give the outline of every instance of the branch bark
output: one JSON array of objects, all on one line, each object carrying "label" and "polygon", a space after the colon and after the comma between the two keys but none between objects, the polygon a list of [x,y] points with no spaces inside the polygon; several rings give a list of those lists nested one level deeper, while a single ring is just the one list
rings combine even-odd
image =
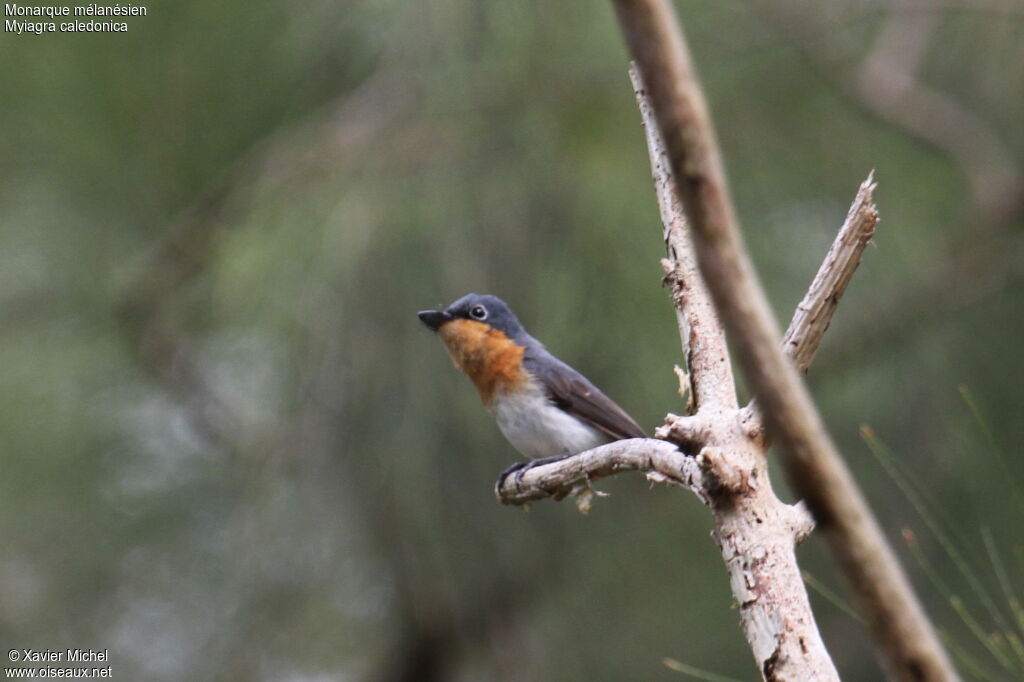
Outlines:
[{"label": "branch bark", "polygon": [[[814,527],[809,515],[801,506],[787,507],[773,495],[768,485],[759,498],[736,493],[759,479],[768,480],[764,465],[765,442],[760,412],[753,403],[738,411],[733,376],[722,329],[695,260],[682,209],[659,134],[638,73],[633,67],[630,72],[643,120],[668,257],[663,261],[680,325],[682,347],[691,373],[684,375],[699,413],[691,416],[670,415],[658,434],[683,448],[654,439],[636,439],[608,444],[560,461],[528,470],[517,483],[509,477],[495,495],[505,504],[526,504],[548,497],[559,500],[571,494],[582,511],[588,511],[595,493],[590,484],[603,477],[627,471],[644,472],[650,480],[685,486],[710,506],[717,498],[715,537],[723,552],[744,629],[749,635],[761,671],[769,660],[773,679],[834,679],[835,674],[814,622],[792,550]],[[783,346],[801,371],[807,371],[839,302],[873,233],[878,217],[872,194],[875,186],[871,175],[860,187],[844,222],[792,320]],[[769,569],[753,575],[737,557],[764,555],[763,543],[774,536],[779,544]],[[775,654],[787,636],[813,655],[808,660]],[[775,586],[770,595],[750,600],[751,588],[765,582]],[[791,610],[798,607],[798,618],[789,617],[776,601],[784,594]],[[789,631],[779,632],[779,623],[788,623]],[[754,644],[761,639],[777,646]]]},{"label": "branch bark", "polygon": [[631,64],[630,77],[645,130],[652,175],[662,224],[667,256],[662,262],[665,273],[665,282],[670,288],[679,323],[682,348],[687,367],[688,394],[693,404],[705,410],[722,410],[735,409],[738,403],[726,338],[709,292],[701,276],[688,231],[685,214],[677,192],[669,161],[638,71]]},{"label": "branch bark", "polygon": [[[814,525],[803,507],[783,505],[772,492],[765,467],[762,415],[753,404],[738,411],[723,333],[692,257],[680,197],[694,222],[697,260],[718,311],[736,340],[738,352],[757,395],[765,406],[769,429],[787,447],[787,471],[828,530],[833,549],[896,677],[909,680],[952,680],[956,678],[893,555],[822,426],[813,404],[785,355],[789,355],[799,372],[807,369],[877,222],[871,176],[861,187],[841,231],[792,321],[782,350],[769,308],[742,244],[707,111],[671,9],[660,0],[617,0],[620,21],[642,70],[652,78],[651,94],[661,133],[671,135],[663,148],[656,125],[648,125],[648,142],[667,246],[666,281],[672,286],[697,412],[689,416],[669,415],[657,435],[680,445],[681,451],[648,439],[619,442],[528,471],[519,482],[510,477],[496,493],[503,503],[520,504],[550,496],[558,499],[574,493],[589,507],[592,480],[625,470],[640,470],[651,478],[687,486],[712,507],[716,538],[724,556],[745,632],[765,680],[839,679],[815,627],[793,550]],[[642,113],[652,121],[642,88],[637,87]]]},{"label": "branch bark", "polygon": [[558,500],[574,494],[582,511],[588,511],[592,490],[589,483],[604,477],[627,471],[639,471],[653,481],[674,483],[689,488],[705,501],[709,501],[704,493],[703,476],[696,459],[681,452],[677,446],[664,440],[652,439],[629,439],[609,443],[556,462],[526,470],[518,480],[515,476],[508,476],[501,481],[504,485],[495,489],[496,495],[501,503],[521,505],[548,497]]},{"label": "branch bark", "polygon": [[[840,300],[861,261],[862,253],[873,236],[878,220],[878,212],[873,197],[875,186],[873,171],[860,186],[841,228],[803,299],[798,305],[782,342],[783,351],[790,359],[798,372],[806,374],[815,356]],[[745,410],[743,419],[754,436],[763,437],[764,428],[763,417],[752,400]]]},{"label": "branch bark", "polygon": [[684,207],[691,223],[699,266],[756,396],[763,408],[769,432],[784,445],[784,464],[797,492],[807,500],[816,519],[824,525],[834,555],[848,578],[857,603],[885,657],[892,675],[904,680],[954,680],[958,678],[898,562],[828,434],[805,387],[781,350],[780,335],[741,238],[708,111],[681,32],[667,0],[615,0],[615,7],[630,50],[643,74]]},{"label": "branch bark", "polygon": [[840,300],[861,261],[862,254],[874,234],[878,219],[878,212],[873,199],[873,192],[876,186],[873,171],[860,186],[845,221],[803,299],[798,306],[783,339],[783,349],[799,372],[805,373],[813,360]]},{"label": "branch bark", "polygon": [[[839,679],[815,624],[795,556],[795,545],[808,535],[814,524],[803,506],[787,506],[774,495],[768,478],[758,415],[749,407],[738,411],[734,383],[723,331],[697,265],[665,151],[638,73],[631,68],[631,76],[645,127],[654,183],[662,219],[668,258],[663,261],[680,325],[683,350],[688,360],[697,414],[689,416],[670,415],[659,434],[680,446],[683,451],[664,441],[641,439],[615,442],[560,461],[528,470],[520,479],[506,478],[495,493],[503,504],[524,504],[550,496],[556,500],[573,494],[582,510],[588,510],[594,493],[589,483],[599,478],[624,471],[642,471],[653,480],[683,485],[712,507],[716,538],[728,570],[743,629],[764,678],[771,680]],[[796,314],[793,326],[795,341],[792,347],[812,358],[878,217],[871,200],[871,178],[863,184],[845,222],[801,307],[814,314]]]}]

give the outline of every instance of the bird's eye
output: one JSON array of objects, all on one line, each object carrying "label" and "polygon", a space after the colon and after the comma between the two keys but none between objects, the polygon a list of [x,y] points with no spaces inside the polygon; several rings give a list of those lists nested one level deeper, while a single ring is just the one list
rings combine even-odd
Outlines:
[{"label": "bird's eye", "polygon": [[469,312],[471,317],[477,320],[485,320],[488,314],[486,308],[480,305],[478,305],[471,308]]}]

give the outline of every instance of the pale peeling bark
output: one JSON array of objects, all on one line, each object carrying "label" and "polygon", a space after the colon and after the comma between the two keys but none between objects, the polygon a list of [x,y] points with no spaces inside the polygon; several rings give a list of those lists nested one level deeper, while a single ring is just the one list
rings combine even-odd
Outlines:
[{"label": "pale peeling bark", "polygon": [[667,257],[661,262],[666,274],[665,282],[670,288],[679,323],[682,347],[687,366],[688,393],[693,403],[703,410],[727,410],[737,408],[737,398],[726,338],[706,285],[701,277],[686,224],[686,218],[676,190],[669,163],[637,70],[631,65],[630,76],[645,130],[652,174],[662,225]]},{"label": "pale peeling bark", "polygon": [[504,479],[496,495],[505,504],[526,504],[547,497],[560,499],[573,494],[582,511],[588,511],[594,492],[590,484],[599,478],[626,471],[640,471],[653,480],[687,487],[712,508],[714,523],[713,535],[725,562],[744,634],[765,680],[839,680],[818,632],[795,556],[795,546],[809,534],[814,524],[802,505],[785,505],[774,494],[765,468],[766,462],[761,447],[744,432],[737,409],[708,412],[676,419],[676,431],[684,430],[688,441],[706,443],[696,455],[684,453],[674,444],[658,439],[631,439],[604,445],[565,459],[526,470],[518,481],[514,474]]},{"label": "pale peeling bark", "polygon": [[[795,548],[811,531],[814,523],[803,505],[785,505],[775,496],[768,478],[759,415],[750,407],[739,409],[724,333],[696,264],[673,178],[637,71],[630,71],[644,123],[668,256],[663,262],[680,324],[682,345],[690,372],[683,377],[691,383],[696,413],[688,416],[669,415],[657,435],[670,441],[637,439],[615,442],[505,479],[495,495],[505,504],[524,504],[548,497],[559,499],[572,494],[583,512],[589,509],[595,493],[590,484],[599,478],[626,471],[639,471],[652,480],[685,486],[712,508],[715,537],[727,569],[742,628],[765,680],[838,680],[838,676],[817,629],[795,555]],[[841,291],[833,282],[847,283],[860,258],[850,251],[851,234],[864,235],[863,220],[849,216],[875,215],[870,199],[871,183],[865,183],[801,307],[824,312],[818,315],[795,314],[793,328],[799,341],[792,347],[812,359]],[[845,273],[841,278],[832,275],[837,269]]]},{"label": "pale peeling bark", "polygon": [[[878,219],[878,212],[872,195],[876,186],[873,171],[860,186],[845,220],[806,294],[797,307],[782,342],[783,350],[798,371],[804,373],[808,371],[840,300],[861,261],[862,254],[874,234]],[[764,427],[762,415],[752,400],[745,410],[744,421],[753,435],[763,437]]]},{"label": "pale peeling bark", "polygon": [[703,475],[696,459],[685,455],[677,446],[667,441],[655,439],[626,439],[600,446],[559,461],[525,470],[520,477],[511,475],[498,482],[503,484],[495,489],[496,495],[501,503],[521,505],[549,497],[558,501],[569,495],[575,495],[581,511],[588,512],[594,492],[590,483],[607,476],[628,471],[642,472],[653,481],[671,483],[689,488],[707,503],[708,499],[704,495]]},{"label": "pale peeling bark", "polygon": [[783,340],[783,349],[799,372],[806,372],[812,362],[821,340],[830,323],[839,301],[861,260],[862,253],[874,234],[878,218],[878,212],[873,199],[875,186],[873,171],[861,185],[849,210],[847,217],[803,299],[797,307]]},{"label": "pale peeling bark", "polygon": [[[670,6],[663,0],[615,0],[619,18],[641,72],[653,80],[650,107],[636,72],[632,75],[645,121],[668,258],[663,262],[675,305],[689,374],[680,375],[695,403],[685,416],[669,415],[656,435],[672,444],[646,438],[613,443],[503,479],[495,494],[502,503],[521,504],[547,497],[575,495],[582,509],[589,508],[594,492],[589,482],[627,469],[645,472],[650,479],[686,486],[712,508],[715,539],[721,549],[745,634],[764,680],[838,680],[838,675],[817,630],[795,556],[795,547],[814,525],[804,505],[786,505],[776,498],[767,475],[762,413],[754,404],[739,409],[719,313],[736,340],[737,351],[752,385],[767,407],[765,418],[789,452],[785,463],[796,485],[828,527],[832,547],[893,674],[903,680],[953,680],[957,678],[856,487],[823,430],[815,410],[789,363],[806,372],[877,222],[871,177],[861,186],[847,219],[792,321],[783,346],[739,235],[708,114]],[[693,249],[682,207],[695,224]]]},{"label": "pale peeling bark", "polygon": [[613,0],[628,47],[643,76],[679,193],[691,226],[698,264],[750,385],[761,406],[769,434],[781,443],[782,462],[797,493],[803,497],[824,529],[832,551],[847,579],[854,599],[892,675],[906,681],[959,679],[882,531],[830,437],[805,386],[782,351],[779,331],[744,245],[728,187],[710,115],[673,8],[667,0]]},{"label": "pale peeling bark", "polygon": [[674,302],[690,324],[689,353],[697,417],[676,419],[666,435],[682,436],[676,441],[698,446],[706,491],[710,493],[715,527],[714,536],[725,561],[744,632],[763,677],[768,680],[838,680],[838,676],[819,633],[795,556],[795,546],[814,526],[804,507],[783,504],[773,492],[767,472],[763,441],[746,429],[738,405],[724,334],[698,268],[663,143],[638,71],[632,67],[630,73],[645,129],[654,182],[666,234]]}]

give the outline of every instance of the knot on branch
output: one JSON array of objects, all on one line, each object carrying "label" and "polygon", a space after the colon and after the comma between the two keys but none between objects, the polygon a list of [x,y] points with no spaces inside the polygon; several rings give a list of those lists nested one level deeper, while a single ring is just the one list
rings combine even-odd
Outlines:
[{"label": "knot on branch", "polygon": [[725,449],[715,446],[705,446],[697,458],[698,464],[704,476],[704,480],[707,493],[716,503],[731,506],[739,496],[745,495],[753,489],[751,471],[737,463],[736,458],[730,457]]},{"label": "knot on branch", "polygon": [[[662,279],[662,285],[670,289],[675,307],[679,310],[684,310],[687,292],[689,287],[686,275],[675,250],[675,245],[672,239],[667,238],[666,247],[672,257],[660,259],[661,266],[665,274]],[[673,236],[669,232],[669,237]]]},{"label": "knot on branch", "polygon": [[802,500],[792,505],[786,505],[785,508],[788,516],[787,523],[793,534],[795,545],[799,545],[809,537],[815,526],[815,521],[805,503]]},{"label": "knot on branch", "polygon": [[751,402],[750,404],[740,409],[738,415],[738,420],[740,428],[744,435],[763,450],[767,449],[767,438],[763,420],[755,403]]},{"label": "knot on branch", "polygon": [[706,444],[708,444],[713,433],[712,426],[709,419],[703,414],[681,416],[669,413],[665,418],[665,424],[655,430],[656,437],[676,444],[684,452],[694,456],[698,454]]}]

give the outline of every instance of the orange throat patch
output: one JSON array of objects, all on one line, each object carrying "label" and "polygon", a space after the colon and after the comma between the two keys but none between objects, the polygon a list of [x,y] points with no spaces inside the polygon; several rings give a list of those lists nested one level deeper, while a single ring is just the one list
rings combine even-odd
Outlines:
[{"label": "orange throat patch", "polygon": [[462,319],[456,319],[446,323],[437,331],[455,365],[473,381],[485,405],[489,405],[496,393],[513,390],[531,379],[522,366],[524,349],[504,333],[478,321]]}]

